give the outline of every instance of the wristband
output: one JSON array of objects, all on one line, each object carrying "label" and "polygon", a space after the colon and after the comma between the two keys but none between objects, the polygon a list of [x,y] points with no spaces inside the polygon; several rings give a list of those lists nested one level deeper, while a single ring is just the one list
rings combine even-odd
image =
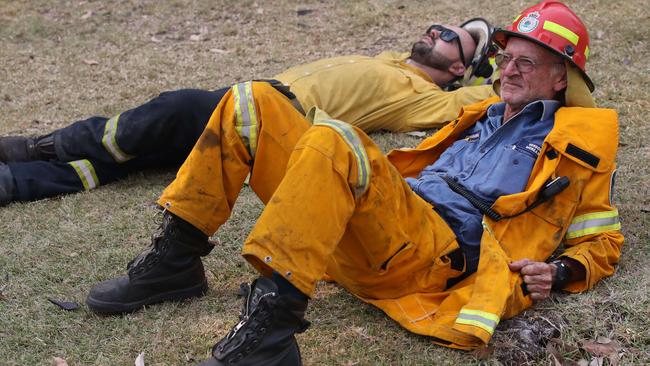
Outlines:
[{"label": "wristband", "polygon": [[568,266],[565,262],[560,259],[557,259],[549,263],[556,265],[556,273],[553,282],[552,286],[552,290],[560,290],[564,288],[570,281],[572,273],[571,269]]}]

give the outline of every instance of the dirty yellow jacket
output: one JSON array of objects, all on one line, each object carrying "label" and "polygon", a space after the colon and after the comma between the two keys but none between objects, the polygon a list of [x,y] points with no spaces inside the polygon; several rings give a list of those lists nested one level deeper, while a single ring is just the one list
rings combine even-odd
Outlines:
[{"label": "dirty yellow jacket", "polygon": [[[546,181],[562,175],[569,178],[570,186],[549,201],[522,215],[496,222],[485,216],[479,267],[476,273],[443,293],[414,294],[397,299],[365,300],[379,307],[406,328],[416,333],[433,336],[436,343],[457,348],[470,349],[486,345],[500,320],[514,316],[532,304],[531,299],[523,294],[520,275],[509,270],[508,263],[525,258],[544,262],[560,247],[562,256],[573,258],[583,264],[586,270],[586,279],[568,284],[565,290],[577,292],[589,289],[600,279],[613,274],[623,242],[617,211],[612,202],[613,179],[618,141],[617,113],[609,109],[562,107],[556,112],[554,127],[545,140],[524,192],[500,197],[491,208],[505,216],[520,212],[533,202]],[[425,167],[430,164],[468,128],[482,117],[491,103],[498,102],[498,97],[464,108],[459,118],[424,141],[415,149],[393,151],[387,156],[404,177],[414,177]]]},{"label": "dirty yellow jacket", "polygon": [[315,106],[327,112],[332,118],[348,122],[367,132],[379,130],[406,131],[440,127],[457,116],[462,106],[478,102],[495,95],[490,85],[482,86],[464,87],[451,92],[444,91],[432,81],[428,75],[419,69],[405,62],[408,53],[385,52],[375,57],[359,56],[345,56],[326,59],[294,67],[274,77],[289,87],[306,112]]}]

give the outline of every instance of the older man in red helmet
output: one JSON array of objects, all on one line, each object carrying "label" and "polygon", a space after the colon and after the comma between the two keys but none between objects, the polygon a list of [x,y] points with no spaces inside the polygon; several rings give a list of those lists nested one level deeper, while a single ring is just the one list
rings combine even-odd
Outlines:
[{"label": "older man in red helmet", "polygon": [[[464,108],[459,118],[412,149],[391,151],[386,157],[360,129],[332,119],[316,108],[305,117],[295,112],[288,100],[264,83],[237,84],[216,109],[196,147],[158,203],[165,208],[164,221],[150,248],[130,264],[129,275],[100,283],[89,292],[88,305],[97,312],[112,312],[132,306],[122,298],[170,285],[173,277],[178,294],[201,285],[205,279],[200,258],[211,250],[208,239],[225,220],[246,176],[250,172],[250,186],[267,205],[243,247],[243,256],[263,275],[249,286],[240,322],[213,348],[212,357],[200,365],[301,365],[295,334],[308,328],[304,313],[317,281],[326,275],[364,301],[377,306],[411,332],[431,336],[434,343],[467,350],[485,346],[500,320],[514,316],[550,294],[551,289],[583,292],[613,273],[623,241],[617,212],[612,202],[617,126],[615,111],[594,108],[589,92],[593,85],[584,70],[589,41],[584,25],[573,12],[560,2],[546,1],[525,10],[512,25],[495,33],[494,40],[500,48],[495,60],[501,69],[500,96]],[[167,300],[156,292],[150,302]]]}]

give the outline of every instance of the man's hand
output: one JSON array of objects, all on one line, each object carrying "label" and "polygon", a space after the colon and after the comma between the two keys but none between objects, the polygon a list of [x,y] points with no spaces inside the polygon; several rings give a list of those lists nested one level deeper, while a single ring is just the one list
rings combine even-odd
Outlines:
[{"label": "man's hand", "polygon": [[555,276],[556,269],[557,269],[555,265],[542,262],[538,262],[527,259],[523,259],[509,264],[509,266],[511,271],[518,272],[523,276],[523,280],[526,284],[528,290],[533,301],[540,301],[549,297]]}]

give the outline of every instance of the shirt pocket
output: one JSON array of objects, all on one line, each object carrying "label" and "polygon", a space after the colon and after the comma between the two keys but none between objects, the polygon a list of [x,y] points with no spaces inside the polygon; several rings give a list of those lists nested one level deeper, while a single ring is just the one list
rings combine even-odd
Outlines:
[{"label": "shirt pocket", "polygon": [[480,139],[480,132],[470,132],[463,135],[444,151],[435,163],[423,169],[421,176],[427,175],[432,171],[438,171],[439,169],[448,170],[448,169],[463,170],[463,168],[466,164],[470,164],[467,160],[472,160],[471,155],[477,150]]},{"label": "shirt pocket", "polygon": [[511,149],[525,156],[532,158],[534,160],[536,160],[541,150],[541,146],[533,142],[528,139],[522,139],[510,146]]},{"label": "shirt pocket", "polygon": [[500,148],[496,148],[494,152],[483,157],[479,163],[474,175],[484,177],[483,183],[478,188],[483,195],[490,197],[496,197],[518,193],[524,190],[536,159],[536,157],[533,152],[525,148],[528,144],[527,140],[522,140],[514,144],[504,144]]}]

